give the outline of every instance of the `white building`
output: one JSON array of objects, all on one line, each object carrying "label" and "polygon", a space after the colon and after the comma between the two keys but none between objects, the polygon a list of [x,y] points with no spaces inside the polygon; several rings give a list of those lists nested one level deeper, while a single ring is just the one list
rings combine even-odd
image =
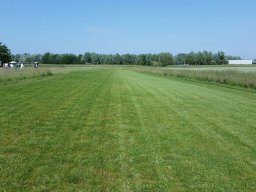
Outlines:
[{"label": "white building", "polygon": [[228,60],[229,64],[253,64],[253,61],[251,60]]}]

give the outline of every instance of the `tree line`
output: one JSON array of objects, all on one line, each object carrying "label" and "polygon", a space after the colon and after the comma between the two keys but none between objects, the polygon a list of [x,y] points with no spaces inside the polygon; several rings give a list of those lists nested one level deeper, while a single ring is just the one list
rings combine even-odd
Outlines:
[{"label": "tree line", "polygon": [[12,59],[24,63],[28,63],[39,62],[43,64],[93,64],[97,65],[104,64],[129,65],[139,65],[156,66],[179,65],[187,64],[192,65],[216,65],[227,64],[229,59],[242,59],[239,57],[229,56],[225,55],[225,53],[221,51],[217,53],[208,52],[206,51],[201,52],[181,53],[174,56],[170,53],[165,52],[157,54],[121,54],[103,54],[91,53],[87,52],[83,54],[77,54],[79,55],[69,53],[63,54],[56,54],[48,52],[44,54],[27,54],[29,53],[12,55]]},{"label": "tree line", "polygon": [[97,65],[104,64],[127,65],[137,65],[156,66],[179,65],[187,64],[192,65],[216,65],[227,64],[229,59],[236,60],[242,58],[234,56],[228,56],[222,51],[214,53],[207,51],[199,52],[181,53],[174,56],[170,53],[164,52],[157,54],[121,54],[100,54],[87,52],[83,54],[77,54],[79,55],[69,53],[63,54],[56,54],[48,52],[44,54],[30,54],[28,53],[11,55],[11,52],[6,45],[0,43],[0,60],[3,63],[8,62],[14,60],[18,62],[27,64],[37,62],[44,64],[93,64]]}]

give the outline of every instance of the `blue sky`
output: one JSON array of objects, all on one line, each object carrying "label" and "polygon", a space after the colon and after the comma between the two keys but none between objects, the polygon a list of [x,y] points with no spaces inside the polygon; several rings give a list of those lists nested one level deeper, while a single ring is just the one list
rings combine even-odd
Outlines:
[{"label": "blue sky", "polygon": [[48,51],[56,53],[82,53],[87,52],[108,53],[150,53],[169,52],[176,54],[181,52],[200,51],[206,50],[215,52],[219,50],[224,50],[227,54],[243,56],[243,58],[252,59],[256,58],[256,0],[250,0],[134,0],[22,0],[0,0],[1,15],[0,36],[0,42],[6,43],[13,53],[44,53]]}]

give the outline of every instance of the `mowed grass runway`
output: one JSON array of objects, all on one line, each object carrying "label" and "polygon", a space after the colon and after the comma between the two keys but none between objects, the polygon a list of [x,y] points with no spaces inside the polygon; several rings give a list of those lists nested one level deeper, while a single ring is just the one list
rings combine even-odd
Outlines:
[{"label": "mowed grass runway", "polygon": [[73,72],[41,78],[23,80],[16,83],[0,84],[0,191],[256,191],[256,92],[244,89],[236,89],[173,78],[147,74],[117,68],[105,69],[98,68],[94,70]]}]

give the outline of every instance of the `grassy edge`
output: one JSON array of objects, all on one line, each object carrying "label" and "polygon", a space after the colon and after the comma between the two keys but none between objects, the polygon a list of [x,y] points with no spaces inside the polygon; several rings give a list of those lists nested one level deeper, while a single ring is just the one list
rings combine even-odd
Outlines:
[{"label": "grassy edge", "polygon": [[23,74],[25,75],[18,74],[20,75],[15,77],[1,78],[0,76],[0,84],[17,83],[20,81],[29,79],[33,79],[47,77],[52,76],[55,74],[49,70],[48,70],[46,71],[41,72],[41,71],[38,73],[28,74]]},{"label": "grassy edge", "polygon": [[203,84],[207,84],[209,85],[223,87],[238,90],[245,91],[249,92],[256,93],[256,88],[255,88],[240,86],[236,84],[228,84],[214,81],[210,81],[202,79],[192,78],[187,77],[175,76],[170,74],[156,73],[147,71],[143,71],[133,70],[139,73],[149,74],[150,75],[166,78],[171,78],[177,80],[182,80],[186,82],[191,82]]}]

